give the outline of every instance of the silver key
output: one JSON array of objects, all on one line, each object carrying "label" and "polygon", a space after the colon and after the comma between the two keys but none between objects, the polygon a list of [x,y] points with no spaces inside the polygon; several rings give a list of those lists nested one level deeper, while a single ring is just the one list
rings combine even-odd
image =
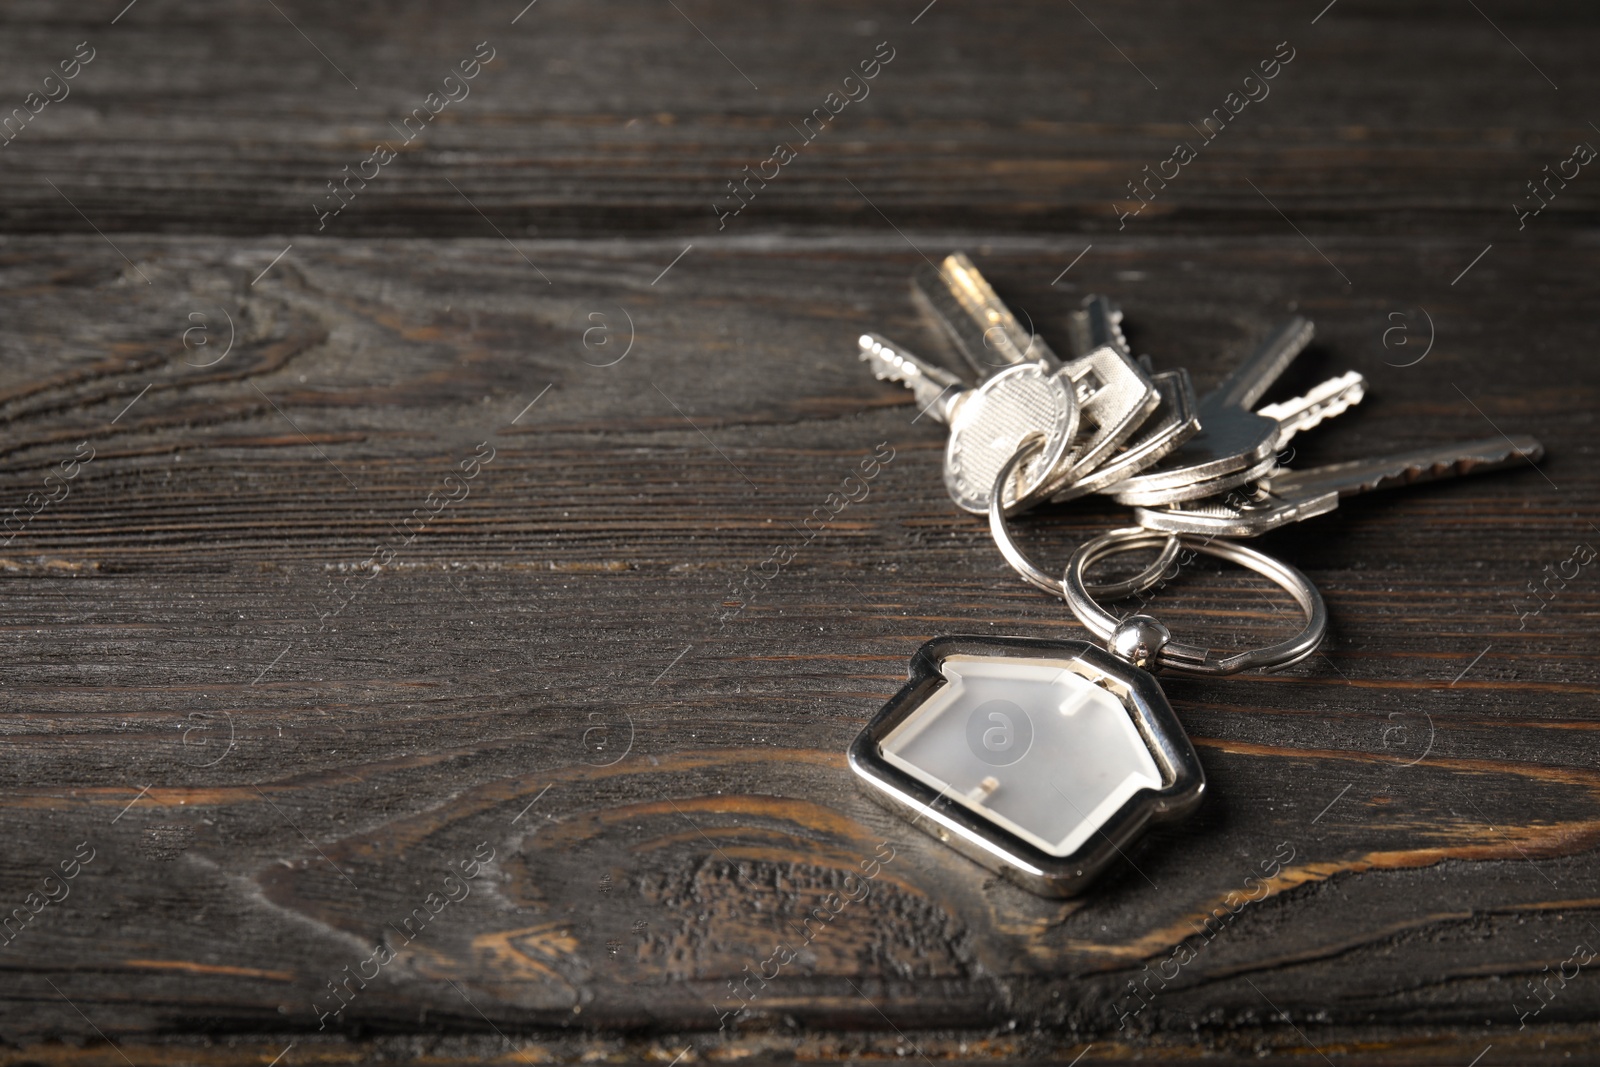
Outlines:
[{"label": "silver key", "polygon": [[[1155,375],[1147,356],[1136,360],[1157,392],[1150,404],[1150,411],[1125,442],[1112,439],[1095,451],[1087,449],[1074,459],[1074,465],[1059,481],[1051,501],[1059,502],[1103,490],[1155,464],[1200,431],[1192,382],[1186,370],[1182,369]],[[1075,352],[1085,352],[1106,345],[1129,357],[1133,356],[1121,329],[1123,315],[1119,307],[1103,295],[1090,295],[1072,316],[1070,330]]]},{"label": "silver key", "polygon": [[1038,362],[1051,374],[1061,369],[1061,361],[1043,339],[1029,330],[1025,330],[964,252],[948,255],[937,268],[922,265],[913,272],[913,294],[916,302],[937,321],[981,379],[1022,362]]},{"label": "silver key", "polygon": [[1061,502],[1091,493],[1101,492],[1160,461],[1199,431],[1200,425],[1196,412],[1197,402],[1188,371],[1180,369],[1151,375],[1151,381],[1159,393],[1159,406],[1122,450],[1086,474],[1078,475],[1076,468],[1065,487],[1055,492],[1050,498],[1052,502]]},{"label": "silver key", "polygon": [[1053,492],[1064,487],[1076,469],[1088,470],[1102,462],[1131,437],[1160,402],[1160,393],[1128,352],[1113,318],[1121,314],[1101,298],[1101,307],[1085,305],[1090,318],[1100,313],[1104,338],[1123,344],[1120,350],[1107,342],[1064,364],[1040,337],[1025,330],[964,253],[947,256],[937,269],[918,269],[912,283],[924,307],[932,312],[965,357],[981,375],[998,365],[1011,366],[1030,361],[1071,382],[1082,425],[1088,428],[1074,448],[1068,464],[1057,469],[1045,491]]},{"label": "silver key", "polygon": [[1143,527],[1167,532],[1228,537],[1251,537],[1334,510],[1342,498],[1365,492],[1505,468],[1525,459],[1535,462],[1543,456],[1543,447],[1534,437],[1523,435],[1511,438],[1497,437],[1375,458],[1275,474],[1255,486],[1237,489],[1225,496],[1162,508],[1135,508],[1136,521]]},{"label": "silver key", "polygon": [[911,390],[918,406],[939,422],[948,425],[955,410],[971,389],[957,376],[943,368],[923,360],[880,335],[867,332],[858,338],[859,358],[868,363],[877,379],[900,383]]},{"label": "silver key", "polygon": [[1297,432],[1312,428],[1329,418],[1341,413],[1363,399],[1366,382],[1360,372],[1350,371],[1340,376],[1324,381],[1299,398],[1259,407],[1254,414],[1272,419],[1280,424],[1275,451],[1280,450]]},{"label": "silver key", "polygon": [[1018,363],[970,388],[946,370],[924,361],[882,336],[869,333],[859,337],[860,356],[880,379],[900,382],[912,390],[925,411],[949,426],[944,469],[946,488],[957,505],[976,514],[986,514],[998,475],[1025,441],[1038,438],[1043,446],[1007,486],[1005,505],[1009,510],[1032,499],[1068,453],[1077,425],[1077,405],[1066,383],[1033,362]]},{"label": "silver key", "polygon": [[1297,317],[1273,333],[1213,391],[1201,399],[1199,408],[1200,432],[1156,466],[1116,485],[1110,495],[1123,504],[1151,506],[1203,498],[1256,479],[1272,469],[1273,458],[1288,438],[1346,410],[1364,397],[1365,379],[1355,371],[1323,383],[1302,397],[1254,411],[1250,409],[1312,337],[1313,328],[1309,320]]},{"label": "silver key", "polygon": [[1073,318],[1075,340],[1087,346],[1067,367],[1087,366],[1091,369],[1081,381],[1102,383],[1091,391],[1098,397],[1102,389],[1115,388],[1096,404],[1089,403],[1080,392],[1080,408],[1097,407],[1097,412],[1085,418],[1096,419],[1095,431],[1075,452],[1070,470],[1062,472],[1054,484],[1064,489],[1099,468],[1143,427],[1162,402],[1162,394],[1144,368],[1135,361],[1120,327],[1123,312],[1105,296],[1090,295]]},{"label": "silver key", "polygon": [[1063,487],[1074,478],[1101,465],[1137,432],[1161,403],[1161,394],[1149,376],[1127,355],[1109,346],[1102,346],[1064,365],[1058,376],[1071,378],[1083,422],[1091,428],[1076,443],[1065,470],[1058,471],[1051,491]]}]

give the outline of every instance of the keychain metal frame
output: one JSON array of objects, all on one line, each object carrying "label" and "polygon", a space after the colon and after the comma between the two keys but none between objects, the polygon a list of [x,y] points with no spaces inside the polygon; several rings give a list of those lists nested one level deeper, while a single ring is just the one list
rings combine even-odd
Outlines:
[{"label": "keychain metal frame", "polygon": [[[936,637],[921,646],[911,660],[908,681],[869,722],[848,749],[849,764],[873,798],[977,863],[1042,896],[1063,897],[1076,895],[1121,857],[1150,825],[1184,818],[1200,804],[1205,788],[1204,768],[1156,678],[1090,641],[964,635]],[[964,655],[984,658],[1059,659],[1061,667],[1106,688],[1122,703],[1160,772],[1162,788],[1141,790],[1102,823],[1081,847],[1066,857],[1049,854],[988,818],[973,812],[947,791],[936,789],[889,762],[882,754],[883,739],[948,683],[942,665],[947,657]]]}]

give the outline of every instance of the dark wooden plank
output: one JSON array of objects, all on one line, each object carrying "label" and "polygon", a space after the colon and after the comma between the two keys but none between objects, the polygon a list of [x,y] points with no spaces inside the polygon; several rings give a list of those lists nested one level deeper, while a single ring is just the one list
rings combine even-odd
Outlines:
[{"label": "dark wooden plank", "polygon": [[[1497,246],[1454,286],[1481,235],[1450,238],[1247,236],[1108,239],[1053,287],[1081,238],[996,238],[971,250],[1004,293],[1054,337],[1074,299],[1094,287],[1122,299],[1137,346],[1212,382],[1244,344],[1294,308],[1315,317],[1321,338],[1284,390],[1352,366],[1372,379],[1368,402],[1294,444],[1304,464],[1509,430],[1538,432],[1551,455],[1533,468],[1373,497],[1266,541],[1324,588],[1335,624],[1325,655],[1278,675],[1167,685],[1213,783],[1199,817],[1152,839],[1092,896],[1063,904],[1012,890],[864,799],[850,781],[841,750],[898,682],[917,643],[939,632],[1080,634],[1070,615],[1006,571],[980,522],[953,509],[939,487],[941,432],[852,358],[853,335],[870,325],[939,353],[906,293],[913,253],[897,235],[701,241],[658,282],[682,242],[303,240],[261,279],[278,241],[116,236],[127,263],[99,237],[9,237],[0,243],[2,498],[19,504],[86,441],[95,456],[0,554],[6,600],[1,826],[9,844],[0,897],[14,907],[83,841],[95,859],[1,954],[0,1026],[17,1062],[121,1060],[90,1024],[136,1059],[311,1059],[505,1055],[504,1033],[550,1057],[877,1056],[1015,1057],[1174,1058],[1208,1047],[1223,1063],[1322,1052],[1408,1063],[1464,1063],[1492,1042],[1501,1062],[1556,1062],[1591,1048],[1600,995],[1586,968],[1519,1032],[1526,985],[1593,937],[1600,809],[1592,568],[1524,620],[1528,582],[1592,542],[1593,326],[1574,313],[1599,265],[1591,242],[1554,233]],[[1279,604],[1256,587],[1200,568],[1172,599],[1173,624],[1248,641],[1283,625]],[[726,608],[741,582],[882,441],[895,451],[870,488],[741,613]],[[885,843],[895,858],[735,1020],[729,988]],[[466,492],[378,572],[363,564],[483,441],[495,450]],[[1087,501],[1022,523],[1028,548],[1050,561],[1121,513]],[[399,924],[485,842],[495,860],[409,942]],[[387,939],[397,956],[320,1032],[333,982]],[[1207,939],[1194,926],[1277,855],[1272,892]],[[1126,986],[1186,943],[1197,957],[1137,1015]],[[1420,334],[1427,307],[1439,340],[1425,360],[1381,340],[1396,311]],[[208,317],[210,346],[179,343],[192,312]],[[189,1043],[200,1032],[240,1035],[237,1045]]]},{"label": "dark wooden plank", "polygon": [[[85,40],[95,58],[0,151],[0,500],[37,513],[4,546],[0,916],[21,907],[0,958],[0,1062],[548,1059],[1016,1059],[1564,1063],[1592,1056],[1600,1007],[1590,968],[1554,979],[1596,931],[1595,598],[1590,567],[1536,601],[1529,587],[1595,539],[1591,451],[1595,192],[1586,168],[1534,218],[1528,186],[1592,139],[1594,13],[1562,4],[1195,8],[914,1],[891,12],[823,2],[777,12],[731,4],[215,5],[146,0],[96,9],[13,4],[0,18],[0,90],[14,107]],[[1316,318],[1320,339],[1281,391],[1353,365],[1374,385],[1362,407],[1294,443],[1297,465],[1510,430],[1538,432],[1552,453],[1535,469],[1374,497],[1264,541],[1320,583],[1335,620],[1322,656],[1281,675],[1167,685],[1212,781],[1199,817],[1149,840],[1091,897],[1051,903],[1008,888],[865,800],[840,755],[924,638],[942,632],[1080,634],[1068,614],[1009,575],[982,529],[939,491],[940,432],[849,357],[854,333],[876,327],[949,357],[906,298],[913,264],[967,246],[1011,302],[1053,338],[1084,291],[1113,292],[1138,346],[1211,382],[1239,349],[1293,309]],[[1160,604],[1175,627],[1253,641],[1284,625],[1275,594],[1199,566]],[[316,199],[483,42],[496,58],[318,234]],[[729,182],[760,163],[883,40],[894,53],[871,87],[719,230]],[[1283,41],[1295,59],[1125,227],[1129,189]],[[872,855],[895,856],[742,1011],[731,989]],[[1048,561],[1123,514],[1092,500],[1026,520],[1023,542]],[[867,495],[812,539],[794,529],[882,442],[895,451]],[[496,858],[417,931],[446,870],[482,846]],[[1209,936],[1195,926],[1280,858],[1270,891]],[[396,953],[334,1019],[331,988],[382,942]],[[740,611],[753,568],[791,541],[799,557]],[[43,906],[44,873],[94,850],[61,901]],[[407,517],[465,490],[408,542]]]},{"label": "dark wooden plank", "polygon": [[[1593,137],[1595,11],[1555,0],[1513,5],[1339,3],[1324,15],[1260,1],[1218,9],[1168,2],[1130,7],[942,0],[918,19],[926,0],[865,9],[835,0],[782,11],[716,0],[677,4],[544,0],[512,22],[522,4],[478,1],[441,6],[141,0],[112,26],[115,5],[11,5],[0,18],[0,103],[15,108],[83,40],[95,53],[60,103],[47,104],[2,152],[9,180],[0,187],[0,225],[8,231],[127,231],[254,234],[318,232],[328,189],[385,143],[399,153],[320,230],[324,235],[493,236],[486,220],[512,236],[593,236],[600,232],[710,234],[733,199],[727,187],[789,142],[797,154],[728,227],[741,234],[796,227],[889,232],[885,224],[970,233],[1118,230],[1118,212],[1139,205],[1128,189],[1188,141],[1198,154],[1129,226],[1142,233],[1202,232],[1210,225],[1283,233],[1281,209],[1312,234],[1336,227],[1426,233],[1486,217],[1516,232],[1515,202],[1534,205],[1527,187]],[[497,58],[407,144],[397,128],[482,41]],[[1600,185],[1587,172],[1563,185],[1536,226],[1595,223]],[[842,84],[884,41],[893,59],[864,90]],[[1294,59],[1262,88],[1243,80],[1279,52]],[[841,108],[824,133],[806,140],[800,123],[821,107]],[[1195,128],[1218,108],[1229,122],[1207,142]],[[1229,92],[1261,95],[1231,118]],[[866,96],[843,106],[825,101],[839,90]]]}]

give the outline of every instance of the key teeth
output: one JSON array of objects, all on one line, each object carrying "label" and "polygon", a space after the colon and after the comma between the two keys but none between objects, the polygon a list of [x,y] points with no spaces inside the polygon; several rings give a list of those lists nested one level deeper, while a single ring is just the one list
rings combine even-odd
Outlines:
[{"label": "key teeth", "polygon": [[1358,371],[1349,371],[1342,375],[1325,381],[1303,396],[1258,408],[1256,414],[1279,420],[1283,425],[1280,447],[1296,434],[1316,427],[1347,410],[1364,399],[1367,381]]},{"label": "key teeth", "polygon": [[1330,398],[1331,410],[1318,419],[1318,423],[1323,419],[1338,414],[1363,401],[1368,383],[1364,376],[1352,370],[1345,377],[1348,383],[1339,393]]},{"label": "key teeth", "polygon": [[1514,467],[1544,454],[1541,444],[1529,435],[1520,435],[1513,440],[1502,437],[1426,448],[1406,453],[1344,462],[1308,469],[1275,473],[1269,481],[1271,492],[1300,495],[1333,490],[1343,496]]},{"label": "key teeth", "polygon": [[858,359],[868,364],[875,378],[880,381],[899,381],[897,373],[903,377],[904,371],[890,365],[897,354],[892,346],[874,334],[864,333],[858,339]]},{"label": "key teeth", "polygon": [[[1132,354],[1122,329],[1124,315],[1120,306],[1104,294],[1092,293],[1084,298],[1074,316],[1082,316],[1075,323],[1081,335],[1079,339],[1083,345],[1084,353],[1101,345],[1108,345],[1131,358]],[[1095,336],[1097,326],[1106,333],[1104,337]]]},{"label": "key teeth", "polygon": [[886,339],[876,334],[864,333],[858,339],[858,359],[872,365],[875,374],[880,380],[884,378],[884,363],[890,360],[901,362],[900,355],[896,347]]},{"label": "key teeth", "polygon": [[1344,412],[1364,399],[1367,383],[1365,378],[1357,372],[1351,371],[1345,376],[1346,384],[1328,398],[1323,407],[1316,411],[1313,426]]},{"label": "key teeth", "polygon": [[1315,335],[1314,321],[1302,316],[1296,316],[1288,322],[1294,336],[1294,346],[1298,352],[1309,346]]},{"label": "key teeth", "polygon": [[1359,485],[1360,491],[1371,491],[1383,488],[1405,486],[1504,468],[1512,459],[1528,455],[1520,449],[1510,448],[1498,453],[1462,456],[1452,459],[1425,460],[1411,463],[1386,474],[1370,476]]},{"label": "key teeth", "polygon": [[1125,354],[1131,355],[1131,350],[1128,344],[1122,326],[1124,316],[1120,307],[1107,301],[1107,317],[1110,340],[1114,347]]}]

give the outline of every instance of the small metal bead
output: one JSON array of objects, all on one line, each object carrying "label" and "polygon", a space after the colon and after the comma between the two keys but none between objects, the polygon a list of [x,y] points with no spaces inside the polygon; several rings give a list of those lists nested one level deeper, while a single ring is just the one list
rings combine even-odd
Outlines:
[{"label": "small metal bead", "polygon": [[1162,650],[1171,639],[1170,631],[1159,621],[1149,615],[1135,614],[1126,619],[1114,630],[1107,643],[1108,650],[1120,658],[1142,669],[1147,669],[1152,666]]}]

